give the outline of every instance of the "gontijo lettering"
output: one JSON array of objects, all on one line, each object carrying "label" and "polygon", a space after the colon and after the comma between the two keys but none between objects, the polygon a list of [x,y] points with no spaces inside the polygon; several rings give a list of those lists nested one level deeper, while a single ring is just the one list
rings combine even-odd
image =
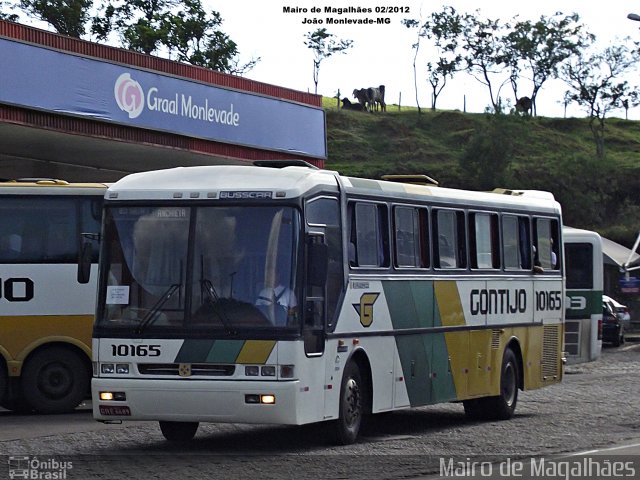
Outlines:
[{"label": "gontijo lettering", "polygon": [[527,295],[526,290],[522,289],[511,290],[507,289],[473,289],[470,293],[471,315],[486,314],[525,313],[527,306]]}]

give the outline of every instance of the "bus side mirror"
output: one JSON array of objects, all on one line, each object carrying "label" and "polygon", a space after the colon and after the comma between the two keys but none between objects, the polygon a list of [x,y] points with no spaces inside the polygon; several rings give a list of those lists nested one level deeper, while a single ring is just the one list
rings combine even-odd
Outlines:
[{"label": "bus side mirror", "polygon": [[88,283],[90,279],[90,274],[93,254],[93,250],[92,246],[91,241],[85,241],[82,245],[78,261],[77,281],[82,284]]},{"label": "bus side mirror", "polygon": [[320,237],[321,241],[316,241],[312,236],[312,241],[308,245],[308,268],[307,279],[308,285],[318,287],[324,287],[326,283],[328,270],[328,246],[323,242],[324,238]]}]

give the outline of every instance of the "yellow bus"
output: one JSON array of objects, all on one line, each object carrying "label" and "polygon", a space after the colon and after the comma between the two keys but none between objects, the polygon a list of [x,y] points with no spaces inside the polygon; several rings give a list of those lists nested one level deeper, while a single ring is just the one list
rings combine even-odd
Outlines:
[{"label": "yellow bus", "polygon": [[[88,395],[91,375],[91,335],[95,307],[96,283],[82,284],[77,281],[77,265],[82,233],[99,234],[103,197],[107,187],[103,184],[74,184],[59,180],[26,179],[19,181],[0,182],[0,406],[11,410],[56,413],[72,410]],[[97,255],[93,255],[93,268],[97,270]]]},{"label": "yellow bus", "polygon": [[303,425],[314,422],[332,422],[336,440],[344,445],[355,441],[367,415],[441,402],[462,402],[465,412],[472,417],[507,419],[514,415],[519,390],[535,389],[559,382],[562,378],[564,295],[561,208],[547,192],[476,192],[413,184],[417,178],[363,179],[342,176],[335,172],[292,165],[277,169],[259,166],[206,166],[132,174],[110,186],[105,201],[97,314],[93,337],[94,374],[92,392],[94,418],[104,422],[155,420],[169,441],[192,439],[200,422],[235,422]]}]

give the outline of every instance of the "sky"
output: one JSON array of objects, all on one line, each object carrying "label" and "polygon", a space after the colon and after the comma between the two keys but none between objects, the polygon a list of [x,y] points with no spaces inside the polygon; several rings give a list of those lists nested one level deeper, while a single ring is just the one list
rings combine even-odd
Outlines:
[{"label": "sky", "polygon": [[[324,27],[337,38],[353,40],[353,46],[343,54],[336,54],[322,61],[319,74],[318,93],[332,98],[339,91],[341,97],[348,96],[353,102],[352,91],[357,88],[386,85],[386,104],[416,105],[413,70],[414,45],[418,30],[405,27],[401,22],[404,18],[425,19],[434,11],[441,11],[446,4],[463,13],[473,13],[479,9],[481,17],[508,21],[516,15],[522,20],[537,20],[543,15],[548,17],[559,11],[565,14],[578,13],[587,30],[596,35],[599,45],[606,46],[627,36],[640,40],[640,23],[626,19],[628,13],[640,13],[640,1],[612,0],[606,3],[573,0],[521,2],[498,0],[451,0],[445,4],[438,1],[420,0],[301,0],[288,2],[280,0],[237,0],[233,1],[203,0],[204,6],[218,11],[223,19],[222,29],[237,45],[243,62],[259,56],[261,61],[245,77],[298,90],[313,92],[313,51],[304,45],[305,33]],[[468,74],[459,73],[449,82],[438,99],[437,108],[482,112],[490,103],[488,89]],[[558,80],[546,83],[537,98],[537,113],[542,116],[561,117],[566,115],[562,101],[567,84]],[[328,15],[324,13],[312,13],[312,7],[346,8],[351,6],[373,8],[391,6],[410,10],[402,13]],[[389,17],[391,23],[380,25],[327,25],[326,17],[349,18]],[[421,107],[429,108],[431,91],[423,67],[418,73],[418,100]],[[568,106],[566,116],[584,117],[587,113],[576,106]],[[518,88],[519,96],[530,94],[532,85],[524,80]],[[428,58],[426,44],[422,43],[418,65],[426,65]],[[307,13],[284,12],[282,7],[307,8]],[[511,88],[507,83],[501,93],[513,103]],[[629,111],[629,119],[640,119],[640,107]],[[305,19],[321,19],[325,24],[303,23]],[[624,119],[624,110],[611,114]]]}]

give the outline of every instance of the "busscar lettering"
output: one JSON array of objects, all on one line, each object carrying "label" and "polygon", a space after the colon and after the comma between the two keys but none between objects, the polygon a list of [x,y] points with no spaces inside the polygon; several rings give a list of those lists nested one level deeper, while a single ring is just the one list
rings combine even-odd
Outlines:
[{"label": "busscar lettering", "polygon": [[221,191],[219,198],[222,199],[272,199],[272,191]]}]

